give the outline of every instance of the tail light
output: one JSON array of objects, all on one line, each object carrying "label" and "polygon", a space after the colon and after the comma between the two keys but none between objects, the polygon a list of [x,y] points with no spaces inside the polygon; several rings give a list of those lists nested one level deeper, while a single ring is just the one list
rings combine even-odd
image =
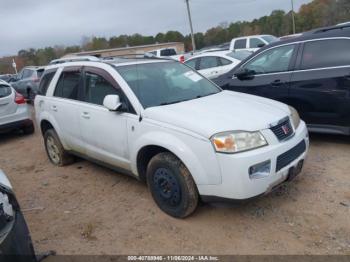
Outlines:
[{"label": "tail light", "polygon": [[182,55],[181,57],[180,55],[179,61],[182,63],[186,62],[185,61],[185,57]]},{"label": "tail light", "polygon": [[24,96],[16,92],[15,95],[15,103],[18,104],[25,104],[26,102]]}]

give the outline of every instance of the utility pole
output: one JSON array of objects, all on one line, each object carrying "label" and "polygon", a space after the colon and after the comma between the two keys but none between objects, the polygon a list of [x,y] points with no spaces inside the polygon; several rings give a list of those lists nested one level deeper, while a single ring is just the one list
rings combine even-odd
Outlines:
[{"label": "utility pole", "polygon": [[197,51],[196,50],[195,40],[194,35],[192,22],[190,8],[189,4],[189,0],[185,0],[186,2],[188,14],[189,22],[190,23],[191,35],[192,42],[193,52]]},{"label": "utility pole", "polygon": [[292,12],[292,16],[293,30],[293,34],[296,34],[296,27],[295,22],[294,7],[294,0],[291,0]]}]

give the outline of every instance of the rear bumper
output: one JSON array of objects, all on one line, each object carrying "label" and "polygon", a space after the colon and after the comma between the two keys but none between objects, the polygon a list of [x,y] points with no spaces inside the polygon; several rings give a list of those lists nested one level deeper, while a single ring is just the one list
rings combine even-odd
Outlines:
[{"label": "rear bumper", "polygon": [[31,117],[29,106],[26,104],[22,104],[24,105],[19,105],[15,113],[0,117],[0,131],[10,131],[14,129],[22,128],[33,124],[33,120],[32,122]]},{"label": "rear bumper", "polygon": [[19,211],[17,211],[15,221],[12,227],[10,232],[6,235],[5,239],[0,243],[0,261],[27,262],[37,262],[35,255],[34,249],[32,243],[28,228],[24,219],[23,214]]}]

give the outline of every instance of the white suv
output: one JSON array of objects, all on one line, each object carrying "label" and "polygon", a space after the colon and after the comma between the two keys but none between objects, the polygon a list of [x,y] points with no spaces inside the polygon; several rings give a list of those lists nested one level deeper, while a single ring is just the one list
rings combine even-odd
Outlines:
[{"label": "white suv", "polygon": [[231,40],[230,49],[231,51],[244,50],[250,51],[254,52],[267,45],[271,43],[279,41],[279,39],[274,36],[270,35],[255,35],[253,36],[239,37]]},{"label": "white suv", "polygon": [[268,192],[285,181],[293,179],[301,170],[309,145],[308,133],[305,124],[299,117],[295,110],[282,103],[259,97],[228,91],[224,91],[186,65],[173,61],[157,59],[140,59],[115,62],[93,62],[85,61],[64,63],[47,67],[42,79],[41,90],[35,100],[36,119],[44,137],[47,154],[53,164],[60,166],[70,163],[74,160],[73,154],[113,168],[147,182],[153,197],[158,206],[169,215],[176,217],[186,217],[194,211],[200,198],[205,201],[228,199],[239,200],[251,198]]}]

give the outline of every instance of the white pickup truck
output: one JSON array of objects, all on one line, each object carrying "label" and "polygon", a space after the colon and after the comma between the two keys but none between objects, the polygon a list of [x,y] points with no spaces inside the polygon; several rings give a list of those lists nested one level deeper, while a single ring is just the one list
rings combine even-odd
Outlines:
[{"label": "white pickup truck", "polygon": [[146,56],[155,57],[166,58],[170,58],[183,63],[188,57],[184,57],[187,55],[183,54],[177,54],[176,48],[162,48],[164,49],[159,49],[148,52],[145,54]]}]

